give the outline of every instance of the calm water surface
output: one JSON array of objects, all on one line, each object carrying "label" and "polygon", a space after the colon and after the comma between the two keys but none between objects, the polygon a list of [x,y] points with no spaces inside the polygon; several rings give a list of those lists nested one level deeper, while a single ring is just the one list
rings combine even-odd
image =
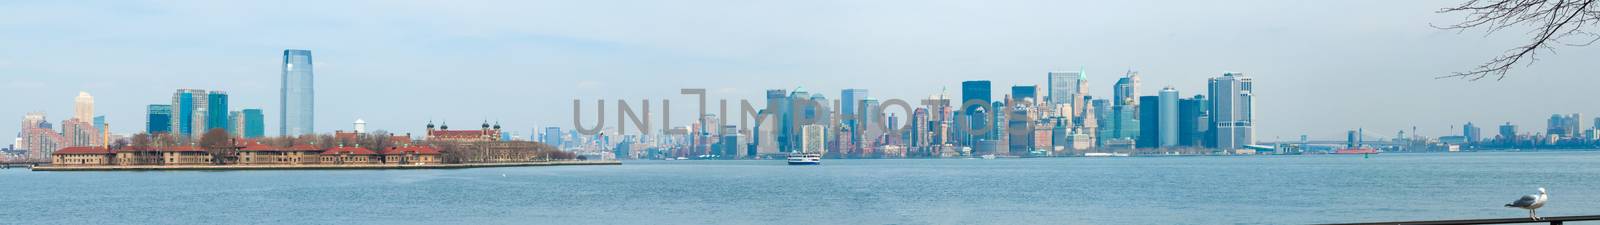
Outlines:
[{"label": "calm water surface", "polygon": [[1552,200],[1540,214],[1547,216],[1600,214],[1600,152],[1546,152],[1536,153],[1388,154],[1373,157],[1331,156],[1004,159],[994,160],[826,160],[824,166],[787,166],[781,161],[630,161],[620,166],[538,167],[439,170],[156,172],[34,172],[16,169],[0,170],[1,224],[1274,224],[1519,217],[1527,212],[1500,206],[1541,186],[1548,187]]}]

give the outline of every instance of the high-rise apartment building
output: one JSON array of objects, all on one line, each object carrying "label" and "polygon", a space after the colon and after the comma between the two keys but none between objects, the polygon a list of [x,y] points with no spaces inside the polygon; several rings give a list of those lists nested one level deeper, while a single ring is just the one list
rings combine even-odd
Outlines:
[{"label": "high-rise apartment building", "polygon": [[[218,91],[211,91],[207,93],[206,125],[205,129],[199,132],[200,134],[213,129],[222,129],[226,131],[231,131],[229,124],[229,111],[228,95],[226,92]],[[231,134],[238,135],[236,132]]]},{"label": "high-rise apartment building", "polygon": [[92,96],[86,92],[80,92],[75,99],[74,115],[72,118],[82,121],[90,121],[94,115],[94,100]]},{"label": "high-rise apartment building", "polygon": [[207,99],[208,94],[205,90],[195,89],[179,89],[173,94],[172,103],[173,116],[170,124],[172,134],[185,137],[197,136],[204,133],[206,129],[208,112],[209,108]]}]

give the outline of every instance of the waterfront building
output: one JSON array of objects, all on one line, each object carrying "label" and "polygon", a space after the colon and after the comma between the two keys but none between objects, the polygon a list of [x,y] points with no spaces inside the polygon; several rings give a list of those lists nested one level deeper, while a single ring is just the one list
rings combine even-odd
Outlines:
[{"label": "waterfront building", "polygon": [[52,165],[67,166],[104,165],[108,165],[112,163],[114,155],[108,148],[101,146],[83,146],[81,147],[68,147],[57,150],[52,153],[50,159]]},{"label": "waterfront building", "polygon": [[292,135],[311,134],[315,133],[314,125],[315,111],[313,60],[310,50],[286,49],[283,54],[282,83],[280,91],[280,135],[288,136]]},{"label": "waterfront building", "polygon": [[1215,135],[1216,147],[1225,150],[1241,149],[1248,145],[1255,145],[1253,117],[1253,79],[1248,77],[1241,73],[1230,72],[1208,80],[1208,91],[1211,98],[1210,114],[1212,122],[1212,130]]},{"label": "waterfront building", "polygon": [[74,116],[71,118],[83,121],[90,121],[94,114],[94,99],[88,92],[80,92],[75,99]]},{"label": "waterfront building", "polygon": [[153,104],[147,106],[146,132],[150,134],[170,133],[174,127],[171,124],[173,120],[173,105]]},{"label": "waterfront building", "polygon": [[436,128],[432,122],[427,123],[426,131],[427,133],[426,140],[431,142],[444,141],[467,142],[496,142],[500,141],[500,132],[501,128],[497,125],[492,126],[485,120],[480,130],[449,130],[448,124],[443,124]]},{"label": "waterfront building", "polygon": [[319,163],[324,150],[310,145],[300,145],[288,147],[284,147],[265,145],[257,143],[253,143],[245,146],[238,151],[239,156],[239,164],[246,165],[288,165],[315,164]]},{"label": "waterfront building", "polygon": [[212,164],[213,158],[205,149],[193,146],[173,146],[175,147],[160,148],[163,160],[163,165],[208,165]]},{"label": "waterfront building", "polygon": [[387,164],[413,165],[437,164],[441,163],[441,152],[431,147],[423,146],[405,146],[401,147],[392,147],[382,153],[384,157],[383,162]]},{"label": "waterfront building", "polygon": [[383,155],[369,149],[358,147],[352,147],[340,146],[323,151],[321,154],[320,162],[323,164],[377,164],[382,163],[382,159]]},{"label": "waterfront building", "polygon": [[209,101],[205,98],[209,97],[205,90],[195,89],[179,89],[174,94],[172,100],[173,112],[173,118],[170,125],[172,133],[181,137],[186,137],[197,136],[205,132],[209,107]]},{"label": "waterfront building", "polygon": [[841,92],[839,107],[839,114],[843,116],[841,119],[843,125],[854,129],[858,129],[856,121],[860,120],[859,115],[864,114],[858,111],[861,100],[867,98],[869,93],[867,89],[843,89]]}]

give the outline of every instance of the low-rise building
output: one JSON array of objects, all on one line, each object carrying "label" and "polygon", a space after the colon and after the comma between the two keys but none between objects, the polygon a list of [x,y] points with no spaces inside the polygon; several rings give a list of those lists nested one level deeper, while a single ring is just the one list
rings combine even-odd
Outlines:
[{"label": "low-rise building", "polygon": [[126,147],[115,150],[115,160],[114,164],[119,165],[162,165],[164,161],[163,155],[160,149],[153,147]]},{"label": "low-rise building", "polygon": [[212,164],[212,156],[204,149],[194,146],[175,146],[177,147],[160,148],[163,158],[163,164],[168,165],[207,165]]},{"label": "low-rise building", "polygon": [[360,147],[346,147],[342,146],[327,150],[321,153],[320,162],[324,164],[377,164],[382,163],[382,155],[368,149]]},{"label": "low-rise building", "polygon": [[74,166],[101,165],[108,165],[112,163],[115,156],[109,148],[103,147],[68,147],[57,150],[52,153],[51,162],[53,165]]},{"label": "low-rise building", "polygon": [[424,146],[407,146],[405,147],[395,147],[387,150],[383,153],[384,157],[384,162],[388,164],[399,164],[403,165],[410,164],[440,164],[440,152],[436,149]]}]

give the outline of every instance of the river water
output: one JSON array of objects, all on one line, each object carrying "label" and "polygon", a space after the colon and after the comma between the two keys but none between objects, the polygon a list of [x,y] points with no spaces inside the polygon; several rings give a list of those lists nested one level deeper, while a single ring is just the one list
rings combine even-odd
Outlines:
[{"label": "river water", "polygon": [[1521,153],[1385,154],[1367,158],[1352,155],[1202,157],[1054,158],[1049,159],[827,160],[820,166],[787,166],[781,161],[627,161],[618,166],[521,167],[437,170],[70,172],[34,172],[20,169],[0,170],[0,224],[1283,224],[1522,217],[1527,211],[1501,206],[1542,186],[1548,188],[1551,200],[1541,212],[1541,216],[1600,215],[1600,152],[1525,152]]}]

